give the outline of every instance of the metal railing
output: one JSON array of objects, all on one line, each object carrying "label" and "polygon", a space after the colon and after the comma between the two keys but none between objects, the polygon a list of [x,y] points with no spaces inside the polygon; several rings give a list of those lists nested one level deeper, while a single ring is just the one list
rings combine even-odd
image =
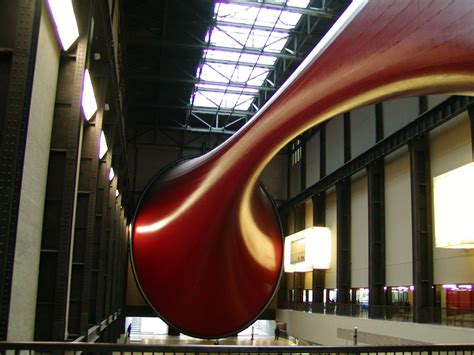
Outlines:
[{"label": "metal railing", "polygon": [[68,355],[85,353],[112,354],[123,355],[127,354],[140,355],[148,354],[187,355],[194,354],[213,355],[224,354],[228,355],[253,354],[278,355],[303,354],[320,355],[337,354],[346,355],[350,354],[357,355],[387,355],[392,354],[415,355],[474,355],[474,344],[438,345],[383,346],[242,346],[204,345],[181,346],[137,344],[78,343],[56,342],[0,342],[0,353],[18,355],[22,354],[34,355],[41,354]]},{"label": "metal railing", "polygon": [[[288,301],[279,303],[280,308],[331,315],[340,315],[359,318],[370,319],[380,319],[404,322],[413,322],[413,308],[409,305],[373,306],[369,306],[358,304],[317,303]],[[431,307],[423,309],[423,317],[426,323],[461,327],[468,328],[474,328],[474,309],[456,308],[447,308]]]}]

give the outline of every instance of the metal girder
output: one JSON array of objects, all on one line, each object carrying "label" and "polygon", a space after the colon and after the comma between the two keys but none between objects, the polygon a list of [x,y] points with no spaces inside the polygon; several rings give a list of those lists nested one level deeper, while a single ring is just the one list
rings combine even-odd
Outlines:
[{"label": "metal girder", "polygon": [[188,125],[189,126],[183,127],[175,126],[158,126],[156,127],[162,130],[178,131],[182,131],[194,133],[209,133],[225,135],[229,135],[229,136],[233,135],[236,131],[228,130],[224,128],[208,127],[210,128],[202,128],[192,127]]},{"label": "metal girder", "polygon": [[242,95],[258,97],[260,93],[256,92],[242,92],[230,90],[226,90],[225,88],[219,89],[201,87],[197,87],[196,90],[197,91],[212,92],[216,92],[230,94],[232,93],[237,94],[242,94]]},{"label": "metal girder", "polygon": [[239,62],[231,60],[224,60],[207,58],[205,60],[206,63],[225,64],[232,65],[236,65],[250,67],[255,67],[260,68],[269,69],[273,70],[276,66],[267,64],[251,63],[247,63],[240,61]]},{"label": "metal girder", "polygon": [[412,227],[413,283],[415,289],[413,297],[413,321],[419,323],[432,323],[434,313],[432,310],[434,306],[433,287],[433,239],[432,216],[433,208],[431,194],[432,189],[431,184],[429,141],[429,135],[426,133],[409,142],[410,166],[411,194]]},{"label": "metal girder", "polygon": [[230,26],[234,27],[241,28],[256,30],[261,30],[278,33],[292,34],[296,30],[292,29],[287,29],[275,28],[267,26],[260,25],[249,23],[250,24],[242,23],[236,23],[227,21],[217,20],[216,21],[211,23],[217,27],[222,26]]},{"label": "metal girder", "polygon": [[336,182],[344,179],[367,167],[368,165],[400,148],[416,137],[417,137],[448,121],[474,104],[474,97],[466,96],[453,96],[430,110],[423,113],[415,120],[391,135],[387,137],[364,153],[356,157],[332,173],[321,179],[316,183],[306,189],[296,196],[288,200],[278,209],[283,212],[298,204],[302,203],[307,199],[318,193],[326,190],[335,184]]},{"label": "metal girder", "polygon": [[214,81],[206,81],[195,78],[185,79],[187,78],[179,78],[165,77],[157,75],[136,74],[128,75],[128,80],[140,81],[155,82],[168,82],[188,84],[198,84],[196,83],[215,85],[227,85],[232,86],[238,88],[244,88],[261,90],[266,91],[274,91],[279,87],[258,86],[252,85],[248,85],[241,83],[235,82],[225,83]]},{"label": "metal girder", "polygon": [[130,39],[127,44],[127,47],[137,47],[141,48],[160,47],[173,47],[186,49],[211,50],[216,50],[228,52],[253,54],[263,56],[268,56],[280,58],[284,58],[288,60],[300,60],[301,58],[297,55],[292,55],[279,52],[265,52],[257,49],[249,48],[234,48],[212,45],[208,45],[204,43],[188,43],[167,41],[157,40],[150,38],[144,39]]},{"label": "metal girder", "polygon": [[217,108],[197,107],[192,107],[189,105],[172,105],[150,104],[134,104],[129,106],[130,109],[136,109],[159,110],[163,109],[176,110],[188,110],[193,109],[193,113],[199,113],[216,115],[217,114],[224,114],[235,116],[253,115],[255,112],[239,110],[227,109],[221,108],[217,112]]},{"label": "metal girder", "polygon": [[241,5],[250,6],[254,6],[269,9],[283,10],[289,12],[302,14],[310,16],[321,17],[332,19],[334,19],[335,15],[326,11],[322,9],[306,8],[302,8],[282,5],[270,3],[262,3],[253,1],[245,0],[228,0],[227,3],[237,4]]},{"label": "metal girder", "polygon": [[385,311],[382,307],[385,303],[385,296],[384,287],[386,286],[385,237],[385,222],[384,169],[384,159],[381,159],[367,166],[368,194],[369,240],[369,318],[378,318],[383,319],[385,315]]}]

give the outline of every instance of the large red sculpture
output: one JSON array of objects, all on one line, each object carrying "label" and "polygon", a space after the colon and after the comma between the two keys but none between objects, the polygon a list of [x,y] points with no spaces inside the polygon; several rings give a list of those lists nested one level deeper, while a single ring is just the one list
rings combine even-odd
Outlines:
[{"label": "large red sculpture", "polygon": [[285,85],[248,124],[218,148],[204,156],[180,163],[164,172],[149,185],[137,209],[132,238],[132,259],[138,283],[149,304],[169,323],[185,333],[202,338],[217,338],[235,333],[255,320],[270,301],[276,290],[282,267],[282,239],[278,217],[270,201],[258,184],[259,175],[273,156],[297,135],[318,123],[354,108],[396,97],[444,93],[472,93],[474,89],[474,0],[384,0],[352,3],[345,24],[329,43],[319,45]]}]

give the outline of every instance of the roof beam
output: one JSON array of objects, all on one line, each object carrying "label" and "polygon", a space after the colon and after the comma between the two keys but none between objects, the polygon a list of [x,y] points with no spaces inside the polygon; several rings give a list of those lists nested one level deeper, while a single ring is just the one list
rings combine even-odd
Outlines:
[{"label": "roof beam", "polygon": [[132,74],[127,77],[128,80],[137,81],[152,82],[168,82],[188,84],[194,84],[201,83],[199,84],[222,85],[228,85],[233,87],[240,88],[254,89],[262,91],[274,91],[279,87],[258,86],[252,85],[248,85],[241,83],[235,82],[225,83],[212,81],[208,81],[200,80],[196,78],[188,78],[190,79],[182,78],[173,78],[160,76],[156,75],[136,74]]},{"label": "roof beam", "polygon": [[296,31],[293,29],[289,29],[275,28],[267,26],[254,24],[238,23],[236,23],[228,21],[217,20],[213,23],[216,27],[225,26],[230,26],[238,28],[242,28],[256,30],[260,30],[278,33],[291,34]]},{"label": "roof beam", "polygon": [[334,14],[330,13],[323,9],[305,8],[296,7],[269,3],[261,3],[253,1],[247,0],[228,0],[227,3],[237,4],[247,6],[261,7],[261,8],[281,10],[311,16],[318,17],[322,17],[330,19],[337,18]]},{"label": "roof beam", "polygon": [[162,126],[158,125],[156,128],[163,130],[179,131],[183,131],[195,133],[209,133],[227,135],[233,135],[236,131],[224,129],[225,128],[217,128],[213,127],[207,128],[198,128],[189,126],[183,127],[175,126],[177,127],[171,126]]},{"label": "roof beam", "polygon": [[204,63],[210,63],[223,64],[234,65],[260,68],[269,69],[273,70],[275,67],[274,65],[254,63],[248,63],[240,61],[226,60],[216,59],[206,58]]},{"label": "roof beam", "polygon": [[248,92],[242,91],[244,92],[238,91],[228,90],[227,91],[225,87],[219,89],[215,88],[197,87],[196,86],[196,91],[213,92],[223,93],[230,94],[234,94],[258,97],[259,96],[259,92]]},{"label": "roof beam", "polygon": [[158,110],[190,110],[192,107],[192,112],[195,113],[208,114],[217,115],[242,116],[246,116],[255,114],[255,112],[242,110],[236,110],[227,108],[223,108],[199,107],[188,105],[173,105],[153,104],[149,104],[136,103],[128,106],[130,110],[136,109],[137,110],[149,110],[153,111]]},{"label": "roof beam", "polygon": [[241,53],[253,54],[263,56],[268,56],[287,59],[288,60],[300,60],[301,58],[297,55],[292,55],[284,53],[278,52],[279,53],[271,52],[264,52],[260,50],[249,48],[233,48],[225,47],[221,46],[209,45],[202,43],[186,43],[167,41],[156,40],[149,38],[151,39],[130,39],[127,44],[127,47],[139,47],[140,49],[144,49],[149,50],[150,47],[171,47],[187,49],[200,49],[217,50],[226,52]]}]

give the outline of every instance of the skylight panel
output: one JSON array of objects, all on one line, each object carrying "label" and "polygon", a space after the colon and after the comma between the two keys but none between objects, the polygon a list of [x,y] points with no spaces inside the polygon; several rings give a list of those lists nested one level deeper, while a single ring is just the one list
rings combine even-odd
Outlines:
[{"label": "skylight panel", "polygon": [[229,83],[230,81],[230,77],[226,76],[225,73],[220,72],[216,67],[217,66],[222,66],[222,64],[215,64],[205,63],[201,71],[200,79],[207,81],[220,82],[225,83]]},{"label": "skylight panel", "polygon": [[[216,93],[206,93],[198,91],[197,91],[194,96],[194,103],[193,101],[194,106],[200,107],[204,107],[217,108],[218,106],[219,98],[214,97],[212,94],[218,94]],[[213,97],[216,100],[212,100]],[[209,94],[208,96],[205,94]]]},{"label": "skylight panel", "polygon": [[257,55],[243,52],[241,57],[240,60],[241,62],[250,63],[255,63],[269,65],[274,65],[274,62],[275,64],[277,58],[272,56],[261,55]]},{"label": "skylight panel", "polygon": [[298,7],[302,8],[306,8],[308,5],[310,1],[311,0],[288,0],[286,4],[288,6]]},{"label": "skylight panel", "polygon": [[283,28],[293,29],[298,23],[302,15],[300,14],[286,11],[282,11],[281,15],[278,21],[278,27]]},{"label": "skylight panel", "polygon": [[252,6],[245,6],[237,4],[225,3],[218,3],[215,8],[216,18],[219,21],[223,21],[237,23],[248,24],[252,24],[256,19],[259,12],[259,8]]},{"label": "skylight panel", "polygon": [[253,97],[249,97],[242,95],[241,96],[238,103],[235,105],[235,109],[238,110],[248,110],[251,105],[253,101]]},{"label": "skylight panel", "polygon": [[265,47],[265,51],[280,53],[285,46],[285,45],[289,37],[280,33],[272,33],[272,35],[268,40]]},{"label": "skylight panel", "polygon": [[[206,40],[210,47],[205,49],[202,64],[197,73],[199,81],[196,85],[192,101],[193,106],[200,107],[215,108],[217,113],[221,108],[248,111],[252,105],[257,109],[254,103],[255,97],[260,91],[254,87],[259,87],[264,84],[277,60],[276,53],[282,53],[290,37],[290,32],[297,25],[301,18],[301,14],[284,10],[284,6],[306,8],[311,0],[265,0],[266,3],[283,5],[281,9],[275,8],[260,7],[261,3],[241,4],[217,0],[214,10],[216,23],[207,33]],[[230,48],[220,50],[215,47]],[[253,88],[245,87],[247,84]]]},{"label": "skylight panel", "polygon": [[194,106],[216,108],[218,107],[230,109],[234,108],[241,110],[247,110],[250,106],[254,98],[253,96],[242,94],[232,93],[212,92],[208,92],[196,91],[194,101]]},{"label": "skylight panel", "polygon": [[220,26],[213,29],[210,35],[210,43],[213,45],[232,48],[243,48],[247,39],[248,35],[249,29],[242,28],[229,26]]}]

